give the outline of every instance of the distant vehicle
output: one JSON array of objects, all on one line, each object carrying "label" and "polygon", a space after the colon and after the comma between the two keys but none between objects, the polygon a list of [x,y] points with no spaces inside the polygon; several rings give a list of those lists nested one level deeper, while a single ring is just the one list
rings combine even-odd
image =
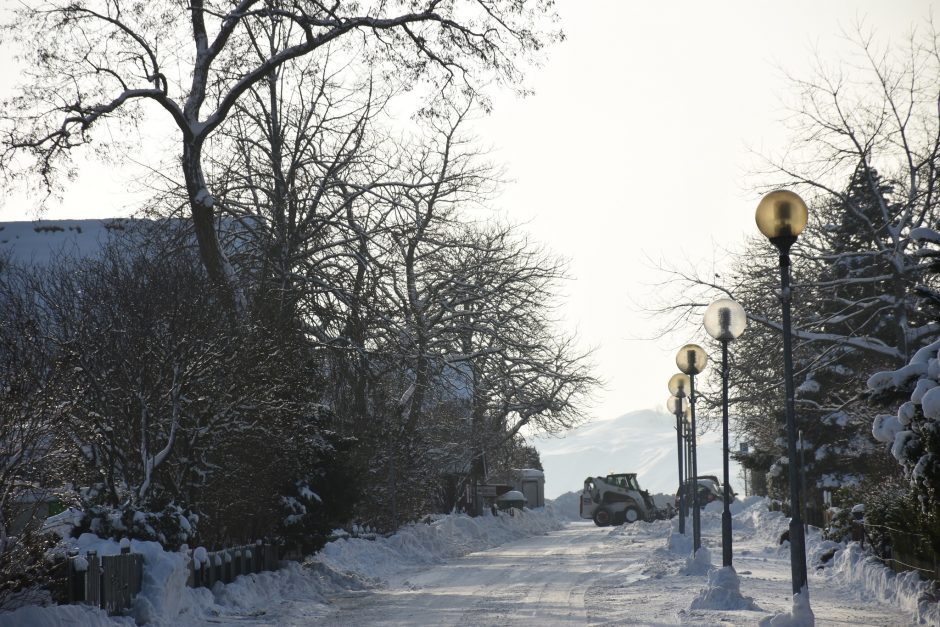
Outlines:
[{"label": "distant vehicle", "polygon": [[619,474],[610,474],[605,477],[589,477],[585,480],[580,502],[580,514],[582,518],[591,519],[599,526],[614,524],[632,523],[641,520],[649,521],[654,519],[671,517],[671,508],[658,509],[647,491],[641,489],[637,481],[635,473],[623,473]]},{"label": "distant vehicle", "polygon": [[[716,476],[708,475],[701,475],[697,477],[699,506],[703,507],[709,503],[716,501],[723,501],[724,495],[724,488],[720,483]],[[687,482],[685,496],[687,501],[687,505],[691,507],[692,499],[691,482]],[[675,506],[678,510],[680,501],[678,493],[682,490],[681,486],[677,490],[675,498]],[[733,492],[730,500],[734,501],[735,494]]]}]

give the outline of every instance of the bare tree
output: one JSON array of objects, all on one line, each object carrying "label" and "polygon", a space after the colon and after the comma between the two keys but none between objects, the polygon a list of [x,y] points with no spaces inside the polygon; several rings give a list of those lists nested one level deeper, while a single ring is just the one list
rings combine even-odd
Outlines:
[{"label": "bare tree", "polygon": [[[171,2],[129,3],[122,0],[101,0],[85,2],[55,2],[21,6],[5,29],[27,53],[26,82],[20,94],[3,104],[1,169],[7,179],[33,174],[51,191],[70,173],[75,150],[100,142],[108,149],[107,122],[139,123],[156,109],[164,114],[178,133],[180,165],[202,261],[212,281],[234,295],[232,272],[213,226],[221,208],[205,174],[206,143],[255,86],[295,59],[323,51],[334,42],[357,41],[363,46],[362,59],[391,74],[396,71],[413,79],[427,77],[441,89],[456,82],[475,90],[476,80],[492,73],[515,84],[520,78],[520,62],[556,36],[540,27],[542,17],[552,18],[549,1],[498,0],[341,3],[241,0],[237,2],[196,0],[185,7]],[[259,39],[279,25],[284,36],[269,40],[270,46],[258,46]]]},{"label": "bare tree", "polygon": [[57,423],[62,417],[54,386],[49,383],[55,379],[56,369],[54,357],[43,342],[42,321],[44,317],[38,302],[32,297],[35,283],[30,273],[15,265],[5,256],[0,261],[0,301],[4,314],[0,327],[0,609],[13,609],[17,604],[35,601],[32,596],[48,579],[50,570],[44,554],[51,542],[41,534],[41,525],[49,503],[53,501],[60,477],[58,470],[64,459],[56,445],[58,432]]}]

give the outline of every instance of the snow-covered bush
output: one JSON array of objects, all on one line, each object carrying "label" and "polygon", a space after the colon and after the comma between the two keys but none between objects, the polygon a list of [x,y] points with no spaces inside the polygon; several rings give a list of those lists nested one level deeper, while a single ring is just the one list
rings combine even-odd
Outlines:
[{"label": "snow-covered bush", "polygon": [[872,398],[888,407],[897,407],[895,414],[880,414],[873,420],[872,431],[873,437],[886,445],[900,466],[909,484],[911,502],[907,502],[906,494],[896,495],[894,522],[905,528],[914,523],[931,538],[934,551],[940,552],[940,447],[940,339],[916,352],[908,364],[898,370],[879,372],[869,378],[868,385]]},{"label": "snow-covered bush", "polygon": [[333,529],[348,521],[352,516],[359,492],[357,474],[345,460],[353,441],[340,438],[331,432],[320,434],[316,459],[304,454],[302,449],[297,450],[299,458],[316,462],[297,469],[298,473],[305,472],[300,479],[289,482],[279,495],[281,516],[276,527],[275,540],[304,554],[310,554],[322,548]]},{"label": "snow-covered bush", "polygon": [[829,509],[830,516],[829,521],[823,532],[824,538],[837,542],[849,541],[852,537],[854,519],[851,508],[842,508],[834,507]]},{"label": "snow-covered bush", "polygon": [[162,510],[154,512],[135,509],[129,506],[118,508],[101,505],[90,506],[85,511],[81,521],[72,532],[73,536],[77,537],[84,533],[92,533],[101,538],[119,540],[123,538],[158,542],[166,548],[174,550],[185,544],[192,543],[197,534],[198,515],[170,502]]}]

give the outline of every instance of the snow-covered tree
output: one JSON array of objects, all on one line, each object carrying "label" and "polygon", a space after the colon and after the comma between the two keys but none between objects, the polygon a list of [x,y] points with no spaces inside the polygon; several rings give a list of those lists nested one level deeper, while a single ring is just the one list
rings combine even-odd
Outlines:
[{"label": "snow-covered tree", "polygon": [[397,76],[411,84],[426,81],[437,93],[452,88],[474,91],[493,78],[515,85],[521,80],[521,68],[547,43],[555,39],[551,1],[492,0],[487,2],[426,0],[418,2],[237,1],[196,0],[186,5],[165,1],[142,4],[120,0],[58,1],[18,4],[4,30],[24,49],[27,85],[2,106],[3,149],[0,153],[0,171],[7,180],[26,175],[52,191],[62,184],[91,143],[107,154],[122,144],[135,150],[147,141],[125,131],[146,120],[156,120],[177,143],[179,165],[160,174],[185,180],[184,202],[192,219],[202,262],[212,283],[234,296],[233,273],[214,227],[223,207],[207,176],[205,155],[215,135],[240,103],[252,98],[252,88],[299,57],[323,57],[332,45],[355,44],[360,58],[386,76]]},{"label": "snow-covered tree", "polygon": [[[793,328],[796,375],[797,428],[803,430],[808,483],[811,489],[835,488],[874,480],[893,470],[870,437],[869,426],[876,410],[869,403],[865,383],[872,371],[897,369],[940,334],[940,301],[934,255],[920,244],[940,218],[940,167],[940,114],[937,109],[940,62],[936,33],[930,29],[899,48],[881,47],[874,35],[858,32],[857,65],[820,69],[814,76],[793,79],[794,104],[787,122],[793,141],[782,158],[767,158],[767,171],[759,173],[768,188],[790,187],[803,195],[810,207],[810,222],[791,252],[793,273]],[[776,251],[768,242],[754,239],[739,253],[733,253],[729,269],[717,277],[677,272],[677,280],[685,292],[668,307],[697,322],[695,313],[719,296],[729,295],[743,303],[752,324],[732,348],[738,437],[750,441],[755,463],[769,464],[770,474],[781,478],[786,459],[782,436],[782,357],[779,348],[780,321]]]},{"label": "snow-covered tree", "polygon": [[[934,553],[940,553],[940,441],[940,338],[916,351],[907,364],[900,368],[875,373],[867,380],[871,401],[883,407],[897,407],[896,413],[876,415],[872,423],[872,434],[877,441],[886,444],[910,485],[910,494],[916,505],[908,516],[901,514],[887,521],[895,527],[927,539]],[[940,230],[923,228],[915,232],[913,237],[920,244],[923,258],[936,259],[940,250]],[[889,505],[903,512],[904,495],[896,495]],[[933,272],[938,274],[938,268],[934,267]]]}]

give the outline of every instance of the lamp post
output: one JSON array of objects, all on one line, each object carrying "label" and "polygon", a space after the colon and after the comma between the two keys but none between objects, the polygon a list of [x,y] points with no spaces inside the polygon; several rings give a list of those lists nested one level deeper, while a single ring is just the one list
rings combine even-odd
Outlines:
[{"label": "lamp post", "polygon": [[[683,418],[684,428],[684,433],[686,461],[685,472],[686,476],[683,483],[683,487],[691,485],[692,449],[692,443],[691,420],[690,416],[687,412]],[[686,494],[686,507],[690,513],[691,503],[690,495]],[[689,489],[684,487],[684,490]]]},{"label": "lamp post", "polygon": [[[691,380],[688,375],[681,373],[677,373],[671,377],[668,383],[668,388],[672,396],[679,399],[683,405],[688,405],[688,399],[691,388]],[[688,495],[685,494],[687,479],[680,476],[680,508],[687,509],[690,505]],[[686,407],[686,416],[683,417],[683,430],[682,437],[687,442],[691,442],[691,429],[687,419],[687,413],[688,407]],[[687,444],[685,451],[686,454],[685,469],[686,476],[690,472],[691,464],[691,445]]]},{"label": "lamp post", "polygon": [[801,519],[798,462],[796,440],[791,334],[791,316],[790,263],[789,251],[806,225],[809,211],[800,196],[787,190],[776,190],[764,196],[757,207],[755,217],[758,228],[778,250],[781,281],[780,297],[782,308],[782,322],[785,380],[785,406],[788,452],[788,472],[791,516],[789,528],[792,584],[794,594],[804,593],[808,605],[808,593],[804,530]]},{"label": "lamp post", "polygon": [[680,371],[689,376],[689,393],[691,432],[691,470],[692,498],[693,554],[701,547],[701,536],[700,513],[698,494],[697,453],[695,403],[695,389],[694,384],[695,376],[703,371],[707,363],[707,355],[700,346],[693,344],[687,344],[680,349],[676,357],[676,363]]},{"label": "lamp post", "polygon": [[729,464],[728,370],[728,343],[740,336],[746,325],[746,315],[742,306],[730,299],[721,299],[712,303],[706,310],[704,317],[704,325],[707,333],[720,342],[722,349],[722,418],[724,503],[722,517],[722,543],[723,567],[732,566],[732,529],[730,507],[731,494]]},{"label": "lamp post", "polygon": [[685,535],[685,504],[683,468],[683,459],[685,451],[683,429],[683,414],[688,413],[688,404],[684,402],[683,398],[671,395],[667,401],[667,407],[676,417],[677,448],[679,493],[679,533]]}]

